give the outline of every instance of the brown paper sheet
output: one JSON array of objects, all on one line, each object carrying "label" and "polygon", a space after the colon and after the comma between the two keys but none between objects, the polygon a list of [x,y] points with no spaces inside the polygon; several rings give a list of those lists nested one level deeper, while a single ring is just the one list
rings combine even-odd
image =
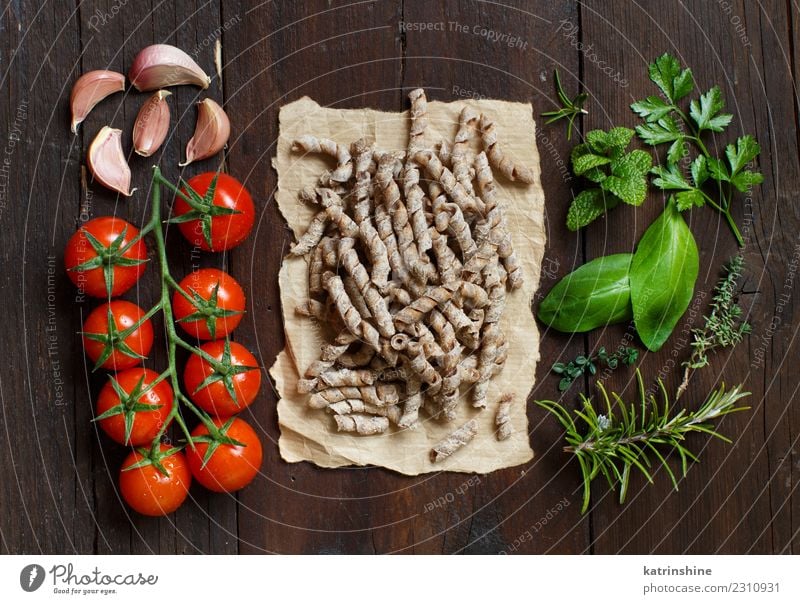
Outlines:
[{"label": "brown paper sheet", "polygon": [[[526,399],[534,383],[536,364],[539,358],[539,335],[530,304],[538,285],[545,240],[543,219],[544,199],[531,105],[489,100],[470,100],[448,103],[432,102],[428,104],[429,142],[453,141],[462,107],[467,103],[495,118],[501,143],[509,155],[535,171],[536,185],[513,184],[496,174],[515,248],[522,263],[525,281],[523,288],[509,293],[501,325],[509,339],[509,355],[504,371],[493,379],[489,392],[489,406],[483,411],[474,410],[467,400],[459,404],[459,416],[455,421],[444,423],[421,414],[420,426],[415,430],[391,429],[385,434],[366,437],[336,432],[335,422],[329,413],[307,407],[308,395],[297,394],[296,383],[307,366],[318,357],[323,338],[320,329],[309,319],[295,315],[294,308],[308,298],[307,258],[285,258],[278,276],[287,344],[270,371],[278,390],[279,447],[282,458],[288,462],[310,461],[322,467],[377,465],[410,475],[443,470],[484,473],[525,463],[532,459],[526,412]],[[330,157],[292,153],[291,141],[306,133],[348,144],[362,137],[374,139],[380,149],[405,151],[408,137],[409,113],[388,113],[368,109],[356,110],[323,108],[307,96],[280,109],[280,134],[273,164],[278,174],[277,204],[296,238],[304,233],[315,211],[298,200],[297,193],[303,187],[314,184],[322,171],[334,167]],[[477,417],[480,432],[469,445],[435,466],[428,457],[432,446],[472,417]],[[514,432],[510,439],[500,442],[495,438],[496,401],[502,391],[517,395],[510,414]]]}]

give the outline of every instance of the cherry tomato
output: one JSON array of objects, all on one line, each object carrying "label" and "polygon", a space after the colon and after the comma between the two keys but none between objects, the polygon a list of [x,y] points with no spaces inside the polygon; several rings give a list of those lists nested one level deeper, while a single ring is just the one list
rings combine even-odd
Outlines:
[{"label": "cherry tomato", "polygon": [[[196,442],[194,450],[187,446],[186,453],[187,461],[192,474],[198,482],[211,491],[220,492],[232,492],[241,489],[249,484],[259,471],[262,461],[262,446],[256,433],[248,423],[238,418],[232,418],[227,421],[219,418],[214,420],[214,425],[221,429],[225,436],[246,446],[219,443],[204,467],[203,460],[211,443],[203,442]],[[192,437],[201,437],[210,435],[207,427],[201,423],[191,433]]]},{"label": "cherry tomato", "polygon": [[[123,463],[119,478],[120,490],[123,498],[129,506],[139,513],[148,516],[163,516],[175,511],[186,499],[192,479],[184,453],[161,444],[155,460],[145,456],[146,450],[134,451],[129,454]],[[143,462],[145,464],[131,469],[125,469]]]},{"label": "cherry tomato", "polygon": [[179,284],[182,290],[193,298],[191,302],[178,292],[174,293],[172,305],[175,317],[181,327],[189,334],[199,339],[210,339],[223,338],[233,331],[241,321],[245,307],[245,298],[242,288],[234,278],[223,271],[211,268],[197,270],[186,276]]},{"label": "cherry tomato", "polygon": [[81,291],[90,296],[104,298],[118,296],[130,289],[140,278],[146,267],[147,252],[145,244],[141,239],[132,245],[123,253],[120,252],[140,233],[138,229],[123,219],[112,217],[100,217],[88,221],[69,240],[66,247],[64,261],[69,278]]},{"label": "cherry tomato", "polygon": [[105,368],[117,371],[139,365],[151,350],[153,342],[153,330],[151,321],[147,319],[137,328],[124,337],[125,332],[136,325],[145,316],[145,311],[135,304],[122,300],[113,300],[94,309],[89,315],[83,325],[83,339],[84,351],[95,364],[95,368]]},{"label": "cherry tomato", "polygon": [[[261,373],[256,359],[246,348],[236,342],[212,341],[199,346],[202,350],[229,369],[227,373],[215,370],[206,360],[196,354],[192,354],[186,364],[184,372],[184,381],[187,392],[193,402],[210,414],[219,417],[228,417],[244,409],[252,403],[259,391],[261,382]],[[200,388],[203,383],[207,384]]]},{"label": "cherry tomato", "polygon": [[173,404],[173,391],[167,380],[163,380],[148,390],[148,386],[156,380],[158,374],[153,370],[137,367],[122,371],[115,376],[110,376],[108,381],[101,390],[97,402],[97,421],[108,436],[118,443],[137,446],[151,443],[167,419]]},{"label": "cherry tomato", "polygon": [[[255,208],[250,194],[238,180],[226,173],[219,173],[212,199],[209,190],[216,173],[210,172],[195,176],[188,181],[188,185],[196,194],[195,203],[198,207],[193,209],[182,197],[177,197],[174,206],[174,213],[177,218],[189,214],[196,219],[178,223],[180,231],[189,242],[205,251],[225,251],[238,245],[249,235],[255,220]],[[184,195],[192,196],[184,187],[181,191]]]}]

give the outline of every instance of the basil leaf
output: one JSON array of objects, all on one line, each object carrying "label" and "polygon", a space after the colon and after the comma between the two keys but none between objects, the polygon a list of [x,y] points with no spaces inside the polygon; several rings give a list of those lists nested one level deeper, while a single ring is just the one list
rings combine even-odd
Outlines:
[{"label": "basil leaf", "polygon": [[699,268],[698,249],[692,233],[677,208],[674,200],[670,199],[662,215],[652,223],[641,239],[632,260],[630,272],[630,290],[635,326],[642,341],[649,350],[656,351],[661,348],[690,304]]},{"label": "basil leaf", "polygon": [[606,325],[627,321],[632,318],[628,274],[633,254],[616,254],[598,258],[587,263],[561,279],[552,289],[540,304],[537,316],[545,324],[559,331],[570,333],[584,332]]}]

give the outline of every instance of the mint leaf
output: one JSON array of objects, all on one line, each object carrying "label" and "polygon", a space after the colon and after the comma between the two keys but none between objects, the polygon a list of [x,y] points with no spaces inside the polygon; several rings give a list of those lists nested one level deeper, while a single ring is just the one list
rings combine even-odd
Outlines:
[{"label": "mint leaf", "polygon": [[675,195],[677,207],[679,211],[684,211],[694,206],[700,207],[705,204],[705,200],[701,192],[697,189],[693,189],[679,192]]},{"label": "mint leaf", "polygon": [[664,102],[660,97],[654,96],[650,96],[645,99],[634,103],[630,105],[632,110],[648,122],[655,122],[668,114],[674,107]]},{"label": "mint leaf", "polygon": [[619,198],[624,202],[631,205],[638,206],[644,202],[647,192],[647,179],[643,176],[639,178],[623,178],[612,175],[603,181],[601,187]]},{"label": "mint leaf", "polygon": [[723,114],[719,113],[724,107],[724,101],[719,86],[715,86],[706,93],[701,95],[699,101],[695,100],[691,101],[690,106],[690,116],[697,125],[698,131],[709,130],[716,132],[722,132],[729,124],[733,117],[731,114]]},{"label": "mint leaf", "polygon": [[634,131],[625,127],[614,127],[608,131],[606,139],[609,148],[615,148],[622,150],[629,145],[634,135]]},{"label": "mint leaf", "polygon": [[569,230],[575,231],[589,224],[604,213],[607,209],[611,209],[617,205],[619,200],[610,195],[605,195],[601,189],[597,188],[593,188],[582,191],[575,197],[568,211],[567,220],[567,226]]},{"label": "mint leaf", "polygon": [[674,104],[692,91],[694,84],[692,73],[690,69],[681,70],[680,62],[668,53],[666,53],[656,59],[649,67],[649,75],[651,80],[659,87],[670,102]]},{"label": "mint leaf", "polygon": [[612,164],[612,174],[625,178],[641,177],[645,177],[650,170],[652,165],[652,158],[649,153],[641,150],[635,150],[626,154]]},{"label": "mint leaf", "polygon": [[740,172],[733,176],[730,181],[740,192],[746,192],[754,185],[761,184],[763,181],[763,174],[746,170],[741,172]]},{"label": "mint leaf", "polygon": [[667,116],[653,123],[649,123],[637,126],[636,131],[640,138],[646,143],[652,145],[656,145],[674,141],[684,138],[684,134],[679,130],[676,122],[672,117]]},{"label": "mint leaf", "polygon": [[586,154],[574,159],[573,164],[572,163],[574,173],[578,176],[593,168],[603,165],[611,163],[611,159],[602,155]]},{"label": "mint leaf", "polygon": [[686,180],[680,170],[679,166],[669,162],[666,166],[660,165],[654,167],[650,172],[657,176],[653,181],[654,185],[664,190],[684,190],[693,188]]},{"label": "mint leaf", "polygon": [[706,163],[706,156],[700,155],[691,163],[690,170],[695,187],[700,187],[709,177],[708,167]]},{"label": "mint leaf", "polygon": [[597,153],[604,153],[608,148],[608,136],[606,132],[602,130],[594,130],[587,132],[585,137],[586,143],[590,149]]},{"label": "mint leaf", "polygon": [[750,135],[746,135],[737,139],[736,145],[730,144],[726,147],[726,156],[731,168],[731,174],[735,174],[741,170],[760,153],[760,147],[755,138]]}]

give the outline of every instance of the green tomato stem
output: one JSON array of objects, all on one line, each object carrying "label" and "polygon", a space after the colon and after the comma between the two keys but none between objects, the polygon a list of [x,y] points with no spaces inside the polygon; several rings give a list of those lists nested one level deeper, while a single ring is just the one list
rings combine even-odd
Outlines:
[{"label": "green tomato stem", "polygon": [[179,337],[176,331],[170,296],[170,288],[175,282],[169,271],[164,235],[161,228],[161,185],[170,184],[162,176],[159,167],[154,167],[151,201],[151,218],[142,230],[143,233],[152,231],[155,239],[159,266],[161,285],[161,299],[151,310],[153,314],[159,308],[163,314],[167,340],[168,367],[164,373],[168,375],[174,393],[175,401],[169,414],[153,442],[153,446],[157,446],[171,421],[175,421],[185,436],[189,445],[194,449],[194,444],[189,429],[180,412],[181,402],[197,416],[206,426],[213,425],[210,416],[192,404],[182,392],[176,364],[176,350],[178,345],[208,360],[217,361],[200,349],[189,344]]}]

